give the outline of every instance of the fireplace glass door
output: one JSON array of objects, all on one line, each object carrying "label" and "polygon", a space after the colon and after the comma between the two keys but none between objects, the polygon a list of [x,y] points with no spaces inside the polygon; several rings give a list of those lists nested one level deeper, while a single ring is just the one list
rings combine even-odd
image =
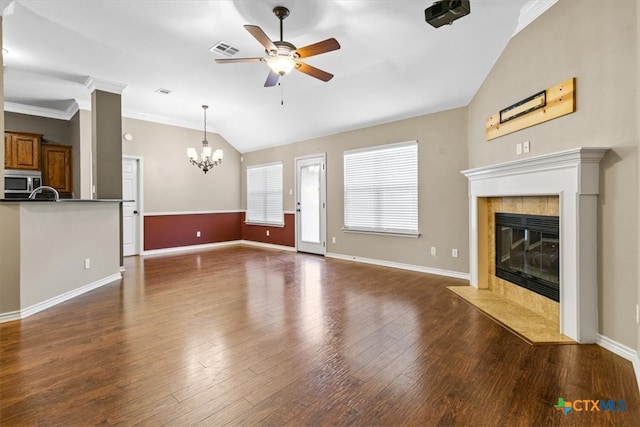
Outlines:
[{"label": "fireplace glass door", "polygon": [[542,278],[552,283],[559,284],[559,263],[558,254],[559,244],[557,236],[552,235],[540,232],[507,227],[500,227],[500,232],[502,240],[500,247],[500,267],[519,271],[522,273]]},{"label": "fireplace glass door", "polygon": [[557,301],[559,297],[560,271],[559,253],[559,230],[557,217],[548,217],[508,214],[496,214],[496,272],[497,276]]}]

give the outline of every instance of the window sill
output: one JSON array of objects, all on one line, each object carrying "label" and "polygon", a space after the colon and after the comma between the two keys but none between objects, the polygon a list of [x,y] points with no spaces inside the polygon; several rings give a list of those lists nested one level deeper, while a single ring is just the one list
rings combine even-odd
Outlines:
[{"label": "window sill", "polygon": [[418,232],[413,233],[413,232],[392,231],[372,230],[361,229],[345,228],[343,227],[341,230],[346,233],[350,233],[371,234],[376,235],[397,237],[414,238],[419,238],[421,234]]},{"label": "window sill", "polygon": [[245,221],[244,224],[247,225],[259,226],[272,227],[284,228],[286,224],[282,223],[267,223],[251,222]]}]

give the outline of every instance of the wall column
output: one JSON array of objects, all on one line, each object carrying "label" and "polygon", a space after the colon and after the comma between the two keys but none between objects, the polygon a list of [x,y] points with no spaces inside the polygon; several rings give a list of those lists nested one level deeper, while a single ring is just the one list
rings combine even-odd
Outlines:
[{"label": "wall column", "polygon": [[[92,128],[92,181],[93,191],[92,198],[99,199],[122,199],[122,127],[121,94],[126,86],[115,83],[101,81],[93,79],[89,83],[89,87],[94,89],[91,96],[92,114],[91,118]],[[123,266],[122,239],[122,205],[120,205],[120,265]]]},{"label": "wall column", "polygon": [[92,94],[92,153],[94,198],[103,199],[118,199],[122,197],[122,152],[121,135],[122,127],[121,104],[121,95],[96,89]]}]

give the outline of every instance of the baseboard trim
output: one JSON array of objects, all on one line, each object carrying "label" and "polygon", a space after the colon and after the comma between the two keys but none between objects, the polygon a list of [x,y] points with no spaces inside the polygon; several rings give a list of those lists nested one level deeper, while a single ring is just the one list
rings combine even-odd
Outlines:
[{"label": "baseboard trim", "polygon": [[191,251],[215,248],[237,245],[241,245],[241,244],[265,248],[272,249],[283,250],[293,252],[297,251],[295,247],[286,246],[253,241],[245,240],[234,240],[230,241],[213,243],[198,245],[192,245],[179,247],[175,247],[152,250],[146,250],[141,254],[145,256],[149,255],[168,254],[187,251]]},{"label": "baseboard trim", "polygon": [[220,242],[197,245],[192,245],[176,247],[165,248],[152,250],[146,250],[142,252],[142,256],[164,254],[169,254],[179,252],[191,251],[207,249],[222,247],[227,246],[236,245],[241,241],[235,240],[232,241]]},{"label": "baseboard trim", "polygon": [[22,319],[66,301],[120,279],[123,277],[120,273],[117,273],[112,275],[70,291],[20,310],[7,313],[0,314],[0,323]]},{"label": "baseboard trim", "polygon": [[596,338],[596,344],[632,362],[639,390],[640,390],[640,357],[638,352],[610,338],[600,334],[598,334]]},{"label": "baseboard trim", "polygon": [[366,258],[334,253],[327,253],[326,257],[362,263],[408,270],[443,276],[448,277],[469,280],[470,277],[468,273],[464,273],[453,271],[415,265],[382,260]]},{"label": "baseboard trim", "polygon": [[9,321],[21,320],[20,311],[11,311],[13,312],[1,313],[0,314],[0,323],[11,322]]},{"label": "baseboard trim", "polygon": [[636,353],[635,351],[635,356],[632,362],[634,369],[635,374],[637,383],[638,384],[638,388],[640,391],[640,356],[637,351]]},{"label": "baseboard trim", "polygon": [[[325,257],[375,265],[402,269],[467,280],[470,278],[469,274],[447,270],[381,260],[346,255],[334,253],[326,253]],[[208,249],[241,244],[269,249],[281,250],[291,252],[298,252],[295,247],[267,243],[247,240],[235,240],[233,241],[196,245],[149,250],[144,251],[142,255],[149,255],[168,254],[186,251],[190,251]]]},{"label": "baseboard trim", "polygon": [[289,246],[272,244],[260,242],[245,240],[241,240],[237,243],[246,245],[259,247],[263,248],[281,250],[292,252],[297,252],[297,248]]}]

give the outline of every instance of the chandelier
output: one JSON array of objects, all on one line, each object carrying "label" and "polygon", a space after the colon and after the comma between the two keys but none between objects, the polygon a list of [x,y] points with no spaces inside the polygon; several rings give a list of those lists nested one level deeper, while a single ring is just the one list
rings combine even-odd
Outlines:
[{"label": "chandelier", "polygon": [[212,152],[212,147],[209,147],[206,134],[206,113],[208,106],[206,105],[202,105],[204,112],[204,138],[202,142],[202,147],[201,160],[198,162],[198,154],[195,148],[188,148],[187,153],[190,163],[200,168],[205,174],[213,167],[222,163],[223,156],[223,152],[220,148]]}]

